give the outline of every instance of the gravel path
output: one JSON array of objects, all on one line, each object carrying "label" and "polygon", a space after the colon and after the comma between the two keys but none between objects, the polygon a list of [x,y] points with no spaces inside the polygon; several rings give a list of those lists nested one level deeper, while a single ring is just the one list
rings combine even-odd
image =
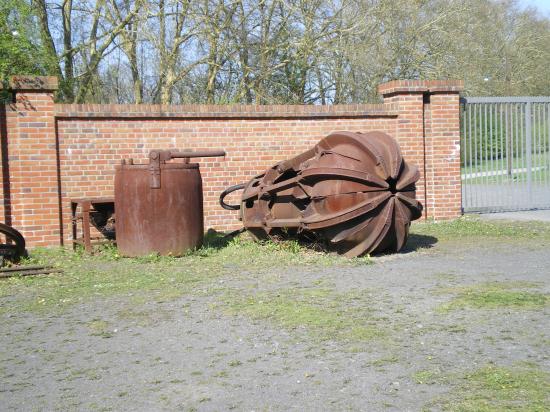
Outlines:
[{"label": "gravel path", "polygon": [[[507,241],[495,241],[489,244],[463,243],[436,243],[434,247],[397,255],[376,258],[373,265],[353,267],[323,267],[271,268],[257,275],[229,274],[217,281],[218,293],[196,294],[165,302],[156,302],[153,295],[147,304],[139,304],[130,296],[99,300],[49,313],[14,313],[3,318],[0,339],[0,410],[123,410],[142,411],[173,410],[316,411],[320,410],[417,411],[446,395],[457,384],[452,379],[489,363],[506,366],[528,361],[544,371],[550,371],[548,347],[550,331],[548,306],[534,310],[495,309],[491,310],[468,308],[446,311],[439,310],[456,295],[444,290],[484,282],[531,282],[530,287],[542,293],[550,293],[550,254],[547,246]],[[353,292],[362,296],[358,304],[367,306],[377,326],[386,332],[383,338],[357,343],[314,338],[303,328],[285,328],[276,322],[236,314],[223,305],[228,293],[258,294],[294,288],[313,288],[319,285],[329,285],[334,292],[344,296]]]}]

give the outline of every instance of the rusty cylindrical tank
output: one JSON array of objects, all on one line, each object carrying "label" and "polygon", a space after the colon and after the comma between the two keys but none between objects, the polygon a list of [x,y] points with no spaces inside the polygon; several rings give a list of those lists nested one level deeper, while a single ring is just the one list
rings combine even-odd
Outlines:
[{"label": "rusty cylindrical tank", "polygon": [[[349,257],[353,257],[368,253],[399,251],[406,243],[410,222],[421,217],[422,206],[415,198],[415,184],[420,177],[418,169],[404,160],[397,142],[387,134],[380,132],[359,133],[345,132],[334,132],[323,139],[311,149],[289,160],[278,163],[264,173],[253,178],[247,183],[227,188],[220,197],[220,204],[227,209],[239,209],[244,227],[256,238],[287,238],[293,236],[312,241],[326,241],[330,248]],[[243,189],[240,205],[228,205],[223,200],[230,192]]]},{"label": "rusty cylindrical tank", "polygon": [[[190,249],[201,247],[203,237],[203,205],[202,180],[198,163],[189,163],[189,158],[204,157],[225,156],[225,151],[182,152],[153,150],[149,155],[149,164],[133,164],[133,162],[124,162],[116,167],[115,180],[116,235],[119,252],[125,256],[139,256],[154,253],[165,255],[180,256]],[[185,158],[185,163],[166,163],[173,158]]]}]

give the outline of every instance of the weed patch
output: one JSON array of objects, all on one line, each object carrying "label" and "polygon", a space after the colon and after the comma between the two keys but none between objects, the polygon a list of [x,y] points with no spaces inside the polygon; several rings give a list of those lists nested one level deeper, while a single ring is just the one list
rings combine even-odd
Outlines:
[{"label": "weed patch", "polygon": [[319,340],[339,340],[355,342],[369,341],[384,336],[385,332],[380,327],[373,318],[370,310],[365,301],[361,299],[361,293],[345,294],[334,293],[331,289],[316,288],[318,289],[294,289],[280,290],[255,294],[242,295],[237,292],[225,294],[224,303],[228,312],[234,315],[243,315],[256,319],[268,320],[288,330],[303,330]]},{"label": "weed patch", "polygon": [[430,405],[448,411],[467,411],[486,412],[509,411],[536,412],[550,410],[550,401],[548,397],[550,390],[550,375],[534,367],[521,366],[509,368],[488,365],[463,377],[462,382],[450,394]]},{"label": "weed patch", "polygon": [[400,361],[399,357],[395,355],[391,355],[391,356],[384,357],[377,359],[371,361],[366,363],[365,366],[381,367],[384,366],[396,363]]},{"label": "weed patch", "polygon": [[111,338],[113,335],[113,331],[111,326],[107,321],[96,319],[88,323],[88,327],[91,335],[93,336],[97,336],[105,338]]},{"label": "weed patch", "polygon": [[497,221],[486,221],[474,216],[465,216],[451,221],[438,222],[416,223],[411,226],[411,234],[436,237],[439,241],[469,238],[486,239],[521,239],[526,240],[531,239],[548,241],[550,238],[550,224],[539,222],[519,222]]},{"label": "weed patch", "polygon": [[38,311],[64,307],[85,300],[129,293],[137,300],[140,294],[146,296],[145,301],[166,301],[191,293],[208,293],[216,284],[216,280],[223,276],[241,276],[251,271],[258,273],[276,267],[299,266],[361,265],[370,263],[370,258],[347,259],[340,256],[312,251],[293,241],[285,242],[255,242],[245,236],[241,236],[228,241],[218,234],[206,236],[204,246],[181,257],[151,255],[138,258],[122,258],[113,246],[104,247],[93,255],[61,248],[36,248],[27,263],[53,265],[63,270],[62,274],[4,279],[0,283],[0,313],[12,311]]},{"label": "weed patch", "polygon": [[422,370],[417,372],[416,372],[412,375],[412,379],[415,383],[420,384],[431,384],[435,383],[440,374],[438,371]]},{"label": "weed patch", "polygon": [[482,283],[463,287],[459,287],[440,289],[441,293],[451,293],[456,295],[449,303],[445,304],[439,308],[440,311],[445,312],[455,309],[468,307],[478,309],[496,309],[503,308],[526,309],[540,309],[550,303],[550,297],[546,294],[521,289],[534,288],[536,284],[528,282],[492,282],[490,283]]}]

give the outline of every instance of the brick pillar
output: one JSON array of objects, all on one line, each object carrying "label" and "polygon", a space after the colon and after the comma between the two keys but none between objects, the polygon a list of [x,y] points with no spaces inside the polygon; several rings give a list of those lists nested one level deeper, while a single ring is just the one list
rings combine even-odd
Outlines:
[{"label": "brick pillar", "polygon": [[424,218],[437,220],[457,218],[461,213],[460,146],[459,107],[459,93],[463,88],[463,82],[450,80],[444,81],[398,80],[379,85],[379,93],[384,97],[384,102],[396,106],[399,114],[397,120],[395,136],[399,142],[404,156],[407,160],[419,167],[421,174],[421,178],[417,186],[417,197],[424,205]]},{"label": "brick pillar", "polygon": [[436,220],[451,219],[460,216],[462,212],[460,154],[460,130],[459,107],[459,93],[446,90],[438,91],[434,87],[430,92],[429,100],[425,111],[430,120],[426,129],[426,178],[428,189],[428,195],[427,204],[429,209],[431,208],[430,216]]},{"label": "brick pillar", "polygon": [[53,94],[59,85],[55,77],[17,76],[11,79],[10,89],[13,94],[13,103],[6,105],[5,113],[7,138],[2,146],[3,154],[7,153],[7,165],[3,163],[3,170],[9,170],[9,193],[4,193],[9,199],[10,210],[4,210],[10,216],[4,216],[4,220],[8,221],[26,237],[28,247],[58,244],[62,241],[60,230],[60,211],[58,177],[58,164]]}]

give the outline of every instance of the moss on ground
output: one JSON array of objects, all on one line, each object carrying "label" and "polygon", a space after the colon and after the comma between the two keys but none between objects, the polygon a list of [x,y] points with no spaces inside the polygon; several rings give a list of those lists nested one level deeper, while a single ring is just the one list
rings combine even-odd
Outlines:
[{"label": "moss on ground", "polygon": [[449,293],[455,295],[451,301],[441,306],[439,310],[443,312],[467,307],[477,309],[498,309],[503,308],[526,309],[540,309],[549,304],[550,304],[550,296],[539,292],[527,290],[536,287],[537,283],[525,282],[487,282],[472,285],[439,289],[438,293]]},{"label": "moss on ground", "polygon": [[367,292],[337,293],[330,289],[324,288],[309,289],[303,288],[297,288],[242,295],[242,291],[232,291],[226,294],[223,300],[226,312],[233,315],[243,315],[255,319],[267,320],[288,330],[301,330],[320,341],[327,339],[354,342],[363,342],[383,337],[387,333],[378,323],[365,299]]},{"label": "moss on ground", "polygon": [[106,338],[109,338],[113,336],[113,327],[107,321],[99,319],[95,319],[87,324],[91,336],[98,336]]},{"label": "moss on ground", "polygon": [[190,293],[206,293],[216,287],[216,280],[223,276],[241,276],[247,273],[257,273],[277,267],[282,268],[292,266],[356,266],[370,263],[370,258],[347,259],[337,255],[317,252],[306,248],[294,241],[282,242],[255,242],[243,235],[228,241],[219,235],[209,235],[203,247],[180,258],[153,255],[137,258],[122,258],[115,247],[105,247],[93,255],[62,248],[38,248],[33,250],[27,263],[53,265],[63,270],[62,274],[4,279],[0,281],[1,314],[11,311],[37,311],[54,308],[60,308],[89,299],[132,294],[137,301],[140,295],[146,294],[146,301],[166,301]]},{"label": "moss on ground", "polygon": [[416,372],[412,375],[412,379],[415,383],[420,384],[431,384],[436,383],[437,379],[441,376],[439,371],[427,370],[421,370]]},{"label": "moss on ground", "polygon": [[501,221],[493,221],[483,220],[475,216],[467,215],[454,220],[439,222],[422,222],[414,223],[411,228],[411,234],[419,236],[431,236],[437,238],[438,241],[462,239],[468,238],[475,239],[508,239],[523,240],[530,239],[542,241],[550,241],[550,224],[541,222],[523,222]]},{"label": "moss on ground", "polygon": [[550,410],[550,375],[534,366],[530,365],[520,365],[512,367],[502,367],[494,365],[487,365],[462,377],[457,387],[448,394],[430,404],[427,410],[439,410],[461,412],[496,412],[505,411],[538,412]]}]

